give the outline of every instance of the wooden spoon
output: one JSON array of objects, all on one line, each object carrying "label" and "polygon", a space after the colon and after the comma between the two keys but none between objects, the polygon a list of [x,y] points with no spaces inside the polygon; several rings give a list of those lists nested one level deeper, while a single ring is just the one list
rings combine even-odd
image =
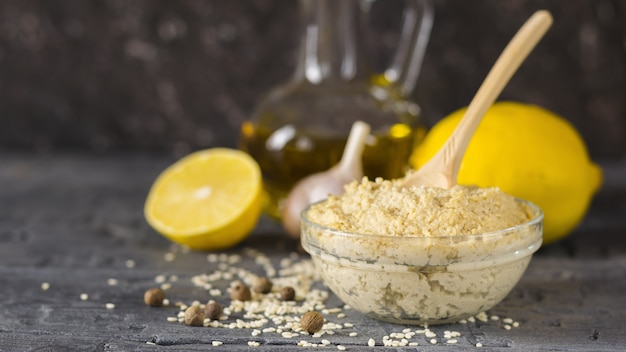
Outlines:
[{"label": "wooden spoon", "polygon": [[401,182],[402,187],[419,186],[449,188],[456,184],[460,164],[470,141],[484,115],[522,63],[546,32],[552,23],[552,17],[548,11],[541,10],[534,13],[519,30],[506,47],[492,68],[469,105],[465,114],[452,134],[441,149],[425,164],[418,170],[406,176]]},{"label": "wooden spoon", "polygon": [[369,135],[370,131],[370,127],[366,122],[358,121],[353,124],[341,159],[339,163],[328,170],[311,175],[299,181],[290,192],[282,207],[282,224],[288,234],[297,239],[300,233],[300,214],[304,208],[310,204],[325,199],[329,194],[336,195],[341,195],[344,191],[344,186],[349,182],[360,179],[363,175],[361,159],[366,139]]}]

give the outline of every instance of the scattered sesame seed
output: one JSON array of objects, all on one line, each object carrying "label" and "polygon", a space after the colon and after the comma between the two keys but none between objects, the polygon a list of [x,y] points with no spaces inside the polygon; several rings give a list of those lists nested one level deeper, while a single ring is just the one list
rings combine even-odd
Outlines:
[{"label": "scattered sesame seed", "polygon": [[512,326],[511,328],[511,325],[506,324],[502,326],[504,327],[503,328],[506,330],[511,330]]},{"label": "scattered sesame seed", "polygon": [[84,293],[80,294],[80,299],[83,301],[85,301],[89,299],[89,297],[87,293]]},{"label": "scattered sesame seed", "polygon": [[330,345],[331,343],[329,340],[325,339],[324,339],[320,342],[324,345]]},{"label": "scattered sesame seed", "polygon": [[125,261],[125,266],[130,269],[135,267],[136,262],[130,259],[129,259]]},{"label": "scattered sesame seed", "polygon": [[107,309],[111,310],[115,308],[115,304],[111,303],[106,303],[105,305],[106,309]]},{"label": "scattered sesame seed", "polygon": [[154,279],[155,283],[160,284],[166,281],[166,276],[161,274],[162,275],[157,275]]},{"label": "scattered sesame seed", "polygon": [[212,345],[214,346],[218,346],[223,345],[223,342],[221,341],[212,341]]},{"label": "scattered sesame seed", "polygon": [[177,317],[169,316],[171,317],[167,317],[167,321],[170,322],[178,322],[178,318]]},{"label": "scattered sesame seed", "polygon": [[146,344],[152,345],[156,345],[157,344],[151,341],[146,341]]},{"label": "scattered sesame seed", "polygon": [[512,323],[512,326],[515,327],[519,327],[519,322],[516,321]]},{"label": "scattered sesame seed", "polygon": [[255,341],[248,341],[248,345],[253,347],[257,347],[260,346],[260,343]]},{"label": "scattered sesame seed", "polygon": [[175,253],[169,252],[167,253],[165,253],[164,258],[165,261],[168,262],[172,262],[175,258],[176,257]]},{"label": "scattered sesame seed", "polygon": [[347,350],[346,349],[346,347],[342,345],[337,345],[337,349],[341,351]]},{"label": "scattered sesame seed", "polygon": [[376,345],[375,340],[372,338],[371,337],[368,341],[368,346],[373,347]]},{"label": "scattered sesame seed", "polygon": [[437,340],[434,338],[430,340],[430,343],[434,345],[435,344],[437,344]]},{"label": "scattered sesame seed", "polygon": [[419,343],[417,342],[411,342],[407,345],[412,346],[419,346]]},{"label": "scattered sesame seed", "polygon": [[44,291],[46,291],[50,288],[50,284],[47,282],[43,282],[41,285],[41,289]]},{"label": "scattered sesame seed", "polygon": [[483,344],[479,342],[478,341],[475,345],[475,346],[481,348],[479,347],[483,347]]},{"label": "scattered sesame seed", "polygon": [[343,313],[341,313],[337,315],[337,318],[342,319],[340,318],[344,318],[347,316]]},{"label": "scattered sesame seed", "polygon": [[448,344],[456,344],[458,341],[455,339],[450,339],[446,341]]},{"label": "scattered sesame seed", "polygon": [[160,286],[161,289],[163,290],[167,290],[171,289],[172,286],[171,283],[162,283]]},{"label": "scattered sesame seed", "polygon": [[351,337],[355,337],[358,336],[358,333],[356,332],[352,332],[348,335]]},{"label": "scattered sesame seed", "polygon": [[428,338],[432,338],[437,336],[437,334],[429,330],[427,331],[425,331],[425,336]]},{"label": "scattered sesame seed", "polygon": [[504,322],[502,323],[509,324],[513,323],[513,319],[509,318],[505,318],[501,321]]},{"label": "scattered sesame seed", "polygon": [[344,323],[344,325],[343,323],[344,327],[348,327],[349,328],[354,327],[354,324],[350,323]]},{"label": "scattered sesame seed", "polygon": [[107,284],[110,286],[114,286],[118,285],[119,281],[117,279],[113,278],[109,278],[108,280],[107,278]]},{"label": "scattered sesame seed", "polygon": [[165,306],[168,306],[170,303],[169,299],[165,298],[164,298],[162,303],[164,307]]}]

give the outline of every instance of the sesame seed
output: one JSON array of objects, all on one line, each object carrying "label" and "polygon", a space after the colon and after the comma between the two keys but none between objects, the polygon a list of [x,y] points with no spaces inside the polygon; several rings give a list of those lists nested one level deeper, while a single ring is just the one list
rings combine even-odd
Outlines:
[{"label": "sesame seed", "polygon": [[219,346],[223,344],[223,342],[221,341],[212,341],[212,345],[215,346]]},{"label": "sesame seed", "polygon": [[50,288],[50,284],[47,282],[43,282],[41,285],[41,289],[44,291],[46,291]]},{"label": "sesame seed", "polygon": [[157,275],[154,279],[155,283],[159,284],[165,282],[166,280],[166,279],[165,275]]},{"label": "sesame seed", "polygon": [[511,328],[511,325],[506,324],[503,326],[505,330],[511,330],[512,326]]},{"label": "sesame seed", "polygon": [[430,340],[430,343],[433,344],[437,344],[437,340],[434,338]]},{"label": "sesame seed", "polygon": [[513,322],[512,326],[515,327],[519,327],[519,322],[515,321],[516,322]]},{"label": "sesame seed", "polygon": [[349,328],[354,327],[354,324],[350,323],[344,323],[344,325],[343,323],[344,327],[348,327]]},{"label": "sesame seed", "polygon": [[356,332],[352,332],[348,335],[351,337],[355,337],[359,334]]},{"label": "sesame seed", "polygon": [[371,337],[368,341],[368,346],[373,347],[376,345],[375,340],[372,338]]},{"label": "sesame seed", "polygon": [[126,268],[130,268],[128,269],[134,268],[136,264],[134,260],[129,259],[125,261],[125,264]]},{"label": "sesame seed", "polygon": [[337,349],[341,351],[347,350],[346,349],[346,347],[342,345],[337,345]]},{"label": "sesame seed", "polygon": [[412,346],[419,346],[419,343],[417,342],[411,342],[407,345]]},{"label": "sesame seed", "polygon": [[481,348],[479,347],[483,347],[482,343],[478,342],[475,344],[475,346]]},{"label": "sesame seed", "polygon": [[84,293],[80,294],[80,298],[83,302],[84,301],[88,300],[89,297],[87,293]]},{"label": "sesame seed", "polygon": [[506,318],[501,321],[506,324],[510,324],[513,323],[513,319],[509,318]]},{"label": "sesame seed", "polygon": [[115,308],[115,304],[111,303],[106,303],[105,305],[106,309],[107,309],[111,310]]},{"label": "sesame seed", "polygon": [[476,314],[476,319],[477,319],[483,322],[487,322],[488,321],[488,317],[486,313],[484,312],[482,312],[477,315]]},{"label": "sesame seed", "polygon": [[165,253],[164,258],[165,261],[168,262],[172,262],[175,258],[176,257],[175,253],[169,252],[167,253]]},{"label": "sesame seed", "polygon": [[493,315],[489,318],[493,321],[498,321],[500,319],[499,316],[495,315]]},{"label": "sesame seed", "polygon": [[169,299],[165,298],[164,297],[162,304],[164,306],[168,306],[170,303]]},{"label": "sesame seed", "polygon": [[253,347],[257,347],[260,346],[260,343],[255,341],[248,341],[248,345]]},{"label": "sesame seed", "polygon": [[330,345],[331,343],[329,340],[325,339],[324,339],[320,342],[324,345]]},{"label": "sesame seed", "polygon": [[157,344],[151,341],[146,341],[146,344],[152,345],[156,345]]},{"label": "sesame seed", "polygon": [[456,344],[458,341],[455,339],[450,339],[446,341],[447,343],[452,344]]},{"label": "sesame seed", "polygon": [[171,289],[172,286],[171,283],[164,283],[160,285],[160,288],[163,290],[167,290]]},{"label": "sesame seed", "polygon": [[114,286],[118,285],[119,281],[117,279],[113,278],[109,278],[108,280],[107,278],[107,284],[110,286]]},{"label": "sesame seed", "polygon": [[437,333],[435,333],[431,331],[426,331],[425,334],[426,337],[431,338],[438,336],[435,334]]},{"label": "sesame seed", "polygon": [[171,317],[167,317],[167,321],[170,322],[178,322],[178,318],[177,317],[169,316]]}]

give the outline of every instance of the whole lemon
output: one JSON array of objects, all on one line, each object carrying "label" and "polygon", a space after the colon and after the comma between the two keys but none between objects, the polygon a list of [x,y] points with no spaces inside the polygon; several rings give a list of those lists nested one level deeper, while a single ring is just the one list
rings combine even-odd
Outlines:
[{"label": "whole lemon", "polygon": [[[471,141],[461,164],[458,177],[458,184],[475,185],[483,187],[498,187],[503,191],[519,198],[528,200],[538,205],[544,211],[544,245],[556,241],[564,237],[574,229],[584,217],[592,197],[601,185],[602,179],[601,169],[590,160],[586,147],[580,135],[571,124],[561,117],[541,107],[515,102],[500,102],[495,104],[488,110]],[[424,141],[417,147],[410,160],[412,166],[417,169],[423,165],[441,148],[463,116],[466,108],[454,112],[437,123],[427,135]]]}]

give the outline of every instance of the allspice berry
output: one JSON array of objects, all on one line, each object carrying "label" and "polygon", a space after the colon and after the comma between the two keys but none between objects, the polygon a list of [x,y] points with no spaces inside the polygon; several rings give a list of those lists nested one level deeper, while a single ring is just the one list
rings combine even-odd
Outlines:
[{"label": "allspice berry", "polygon": [[184,316],[184,321],[186,325],[193,326],[202,326],[204,321],[205,317],[203,310],[197,305],[193,305],[186,309]]},{"label": "allspice berry", "polygon": [[284,287],[281,291],[281,299],[284,301],[291,301],[295,300],[295,291],[292,287],[288,286],[286,287]]},{"label": "allspice berry", "polygon": [[205,308],[204,313],[206,317],[212,320],[218,320],[222,314],[223,310],[222,306],[216,302],[210,302],[206,304]]},{"label": "allspice berry", "polygon": [[253,285],[253,290],[258,293],[261,293],[266,294],[270,292],[273,286],[273,284],[271,280],[266,277],[260,277],[255,280],[255,281]]},{"label": "allspice berry", "polygon": [[159,288],[151,288],[146,291],[144,295],[144,301],[146,305],[154,307],[159,307],[163,305],[163,302],[165,298],[165,295],[163,291]]},{"label": "allspice berry", "polygon": [[314,334],[322,329],[324,323],[324,319],[321,313],[311,311],[306,313],[301,317],[300,322],[302,329],[310,334]]},{"label": "allspice berry", "polygon": [[240,281],[236,281],[231,285],[231,289],[230,296],[231,294],[231,299],[236,300],[243,301],[247,301],[251,299],[251,292],[248,286],[244,284],[244,283]]}]

